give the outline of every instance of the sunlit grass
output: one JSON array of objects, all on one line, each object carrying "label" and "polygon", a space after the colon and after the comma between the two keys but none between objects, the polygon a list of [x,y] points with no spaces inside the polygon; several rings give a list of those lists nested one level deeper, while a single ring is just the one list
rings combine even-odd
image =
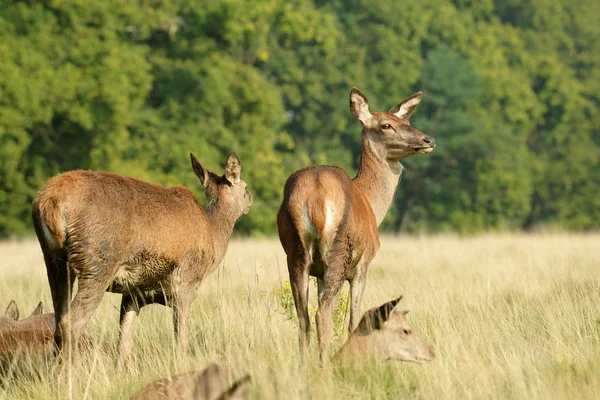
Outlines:
[{"label": "sunlit grass", "polygon": [[[185,355],[174,352],[171,313],[165,306],[144,307],[138,320],[133,358],[126,372],[117,374],[114,364],[118,327],[119,295],[106,294],[98,312],[94,316],[89,327],[102,346],[73,365],[76,398],[124,398],[159,377],[191,369],[201,369],[213,360],[225,366],[229,383],[247,372],[253,376],[253,399],[338,398],[554,398],[600,398],[600,235],[522,234],[517,235],[490,235],[468,238],[442,236],[383,238],[380,252],[372,264],[363,303],[363,311],[404,293],[402,307],[412,309],[408,319],[436,351],[436,360],[425,365],[396,362],[340,368],[325,373],[318,368],[316,338],[312,336],[310,362],[302,364],[299,359],[296,321],[289,318],[276,291],[288,278],[284,254],[277,240],[236,240],[231,243],[224,264],[203,283],[193,308],[190,350]],[[11,298],[18,302],[22,316],[31,312],[40,299],[50,312],[51,302],[41,253],[35,241],[0,243],[0,307],[5,308]],[[67,398],[66,378],[51,359],[27,359],[9,366],[0,377],[0,398]],[[345,334],[333,340],[333,352],[345,341]],[[316,309],[316,289],[311,285],[311,307]]]}]

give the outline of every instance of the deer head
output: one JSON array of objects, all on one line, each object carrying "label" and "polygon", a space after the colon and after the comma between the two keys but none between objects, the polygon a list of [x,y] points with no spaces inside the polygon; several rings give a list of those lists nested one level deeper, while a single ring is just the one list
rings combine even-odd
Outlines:
[{"label": "deer head", "polygon": [[388,112],[379,112],[371,113],[367,99],[357,88],[353,88],[350,95],[350,108],[354,116],[361,122],[364,134],[372,145],[373,150],[379,158],[383,160],[396,161],[417,154],[428,154],[435,148],[435,140],[431,137],[410,126],[409,118],[422,99],[422,92],[417,92],[394,107]]},{"label": "deer head", "polygon": [[208,200],[207,207],[207,212],[209,215],[218,207],[225,207],[231,215],[235,216],[235,222],[244,215],[248,213],[250,207],[253,201],[253,197],[247,189],[246,183],[240,178],[241,172],[241,161],[235,152],[231,152],[226,162],[224,175],[218,176],[202,166],[202,165],[194,155],[190,152],[192,167],[194,171],[200,180]]},{"label": "deer head", "polygon": [[416,333],[405,317],[409,311],[395,309],[396,304],[402,299],[402,295],[399,298],[386,303],[379,307],[371,309],[366,312],[355,330],[350,336],[347,342],[340,351],[337,357],[343,359],[354,358],[358,355],[367,356],[372,356],[381,361],[393,359],[397,360],[424,363],[432,360],[436,357],[431,349]]}]

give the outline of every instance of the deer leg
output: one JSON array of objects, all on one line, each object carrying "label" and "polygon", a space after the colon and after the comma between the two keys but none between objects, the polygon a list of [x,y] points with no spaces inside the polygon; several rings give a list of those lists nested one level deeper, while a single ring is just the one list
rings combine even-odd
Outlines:
[{"label": "deer leg", "polygon": [[123,294],[120,310],[120,335],[118,347],[118,351],[117,370],[120,371],[129,358],[133,346],[134,338],[134,332],[135,322],[139,314],[140,307],[139,300],[137,296],[129,294]]},{"label": "deer leg", "polygon": [[320,277],[318,277],[317,280],[318,298],[318,303],[320,306],[321,302],[321,297],[323,292],[325,288],[325,283],[324,278]]},{"label": "deer leg", "polygon": [[288,255],[288,267],[291,285],[294,301],[299,323],[299,344],[301,357],[305,358],[310,342],[310,323],[308,309],[308,303],[309,263],[306,255],[299,257],[292,255]]},{"label": "deer leg", "polygon": [[[320,298],[321,301],[316,314],[316,321],[320,352],[321,365],[324,367],[328,366],[329,358],[328,351],[331,340],[332,332],[333,309],[344,281],[341,277],[328,275],[326,273],[325,282],[325,287]],[[332,270],[330,265],[328,272]]]},{"label": "deer leg", "polygon": [[350,314],[348,330],[350,334],[355,330],[361,318],[361,303],[367,279],[367,270],[368,264],[362,265],[364,272],[356,275],[352,281],[350,281]]},{"label": "deer leg", "polygon": [[66,262],[63,257],[54,256],[45,250],[42,245],[47,272],[48,279],[50,288],[55,316],[55,327],[54,338],[55,344],[58,349],[62,349],[63,335],[63,331],[60,323],[64,315],[68,314],[74,278],[70,273]]},{"label": "deer leg", "polygon": [[188,320],[190,307],[195,297],[195,291],[191,290],[187,290],[174,297],[172,306],[173,308],[173,313],[174,333],[178,348],[183,351],[187,350],[189,339],[188,340],[189,329]]},{"label": "deer leg", "polygon": [[103,296],[109,285],[110,279],[110,275],[103,277],[93,277],[87,276],[79,277],[78,290],[71,304],[71,308],[67,314],[63,315],[60,321],[60,325],[63,337],[62,350],[67,351],[72,354],[76,349],[82,330],[102,300]]}]

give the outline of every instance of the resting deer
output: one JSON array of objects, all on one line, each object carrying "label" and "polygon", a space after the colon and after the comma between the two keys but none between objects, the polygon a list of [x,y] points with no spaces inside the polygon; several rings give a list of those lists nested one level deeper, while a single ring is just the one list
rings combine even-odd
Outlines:
[{"label": "resting deer", "polygon": [[19,320],[19,312],[18,307],[15,301],[12,299],[7,308],[3,317],[0,317],[0,357],[9,357],[22,350],[32,350],[44,353],[52,349],[54,326],[54,314],[43,314],[43,306],[41,301],[37,306],[29,317]]},{"label": "resting deer", "polygon": [[130,400],[178,399],[183,400],[243,400],[249,398],[250,380],[250,376],[246,376],[235,383],[229,388],[226,388],[223,382],[222,371],[218,364],[212,363],[203,372],[195,371],[190,371],[167,378],[157,380],[151,383],[143,389],[133,395]]},{"label": "resting deer", "polygon": [[317,277],[319,306],[316,315],[317,333],[319,338],[321,362],[326,363],[330,340],[333,307],[345,280],[349,281],[351,288],[349,331],[354,331],[360,315],[360,304],[366,281],[368,268],[379,247],[378,227],[387,212],[403,169],[400,160],[416,154],[428,154],[435,148],[435,140],[410,126],[409,118],[423,97],[421,91],[414,94],[387,112],[370,113],[368,102],[358,89],[353,88],[350,95],[350,110],[362,124],[362,156],[357,176],[352,181],[343,170],[334,166],[311,166],[295,171],[288,179],[285,185],[283,201],[278,214],[278,228],[280,240],[286,253],[291,285],[299,321],[300,334],[299,341],[302,354],[308,349],[310,329],[308,309],[308,289],[309,275]]},{"label": "resting deer", "polygon": [[421,363],[429,362],[435,358],[433,351],[416,333],[405,317],[409,310],[401,310],[395,309],[396,304],[403,298],[401,297],[388,302],[379,307],[368,310],[364,315],[356,328],[350,335],[346,342],[335,357],[335,361],[344,364],[355,362],[364,363],[366,358],[373,358],[379,361],[386,361],[391,359]]},{"label": "resting deer", "polygon": [[[249,209],[252,203],[252,196],[247,190],[245,182],[240,179],[241,162],[233,151],[227,159],[224,176],[218,176],[204,168],[194,155],[190,153],[192,167],[201,182],[208,200],[206,212],[189,190],[181,186],[168,188],[139,180],[110,173],[78,170],[60,174],[50,180],[33,202],[32,213],[36,233],[44,255],[55,313],[55,342],[60,350],[73,349],[82,329],[98,306],[105,291],[123,294],[120,311],[121,333],[119,343],[118,367],[129,356],[133,342],[134,323],[142,306],[153,303],[168,305],[173,308],[175,337],[183,349],[187,344],[187,325],[189,310],[202,280],[219,265],[225,254],[234,225]],[[78,290],[69,307],[74,276],[78,279]]]}]

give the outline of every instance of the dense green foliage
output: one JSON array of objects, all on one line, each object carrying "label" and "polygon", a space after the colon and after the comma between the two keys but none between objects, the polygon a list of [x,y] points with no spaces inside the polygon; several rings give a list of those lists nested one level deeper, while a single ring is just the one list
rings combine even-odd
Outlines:
[{"label": "dense green foliage", "polygon": [[82,168],[108,170],[168,185],[181,183],[201,194],[187,158],[191,150],[213,171],[220,172],[229,150],[236,150],[243,162],[243,175],[256,199],[251,212],[238,224],[237,232],[273,234],[275,217],[285,179],[295,168],[314,163],[338,164],[354,176],[360,149],[360,126],[348,111],[349,88],[357,85],[370,99],[373,110],[386,110],[418,89],[426,93],[412,125],[435,137],[438,147],[432,154],[405,160],[406,172],[384,229],[418,231],[474,231],[552,226],[583,231],[599,227],[600,213],[600,2],[593,0],[558,1],[424,0],[416,2],[366,1],[185,0],[130,2],[85,0],[32,2],[0,0],[0,236],[31,233],[29,212],[31,200],[49,177],[63,170]]}]

